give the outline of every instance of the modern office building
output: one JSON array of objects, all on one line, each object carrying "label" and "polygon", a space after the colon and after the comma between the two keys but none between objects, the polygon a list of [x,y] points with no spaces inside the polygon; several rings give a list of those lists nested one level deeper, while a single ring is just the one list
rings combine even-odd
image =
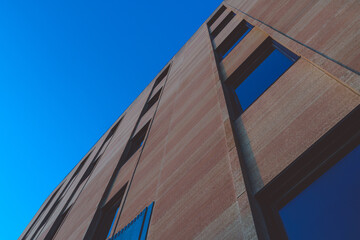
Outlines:
[{"label": "modern office building", "polygon": [[103,239],[181,239],[358,239],[360,235],[360,106],[360,5],[358,0],[339,1],[335,0],[230,0],[223,2],[137,98],[47,198],[19,239],[60,240]]}]

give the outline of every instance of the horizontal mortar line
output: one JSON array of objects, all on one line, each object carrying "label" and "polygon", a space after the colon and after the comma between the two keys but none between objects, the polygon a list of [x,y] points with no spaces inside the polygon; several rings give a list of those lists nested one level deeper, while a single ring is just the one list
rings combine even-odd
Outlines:
[{"label": "horizontal mortar line", "polygon": [[320,52],[313,48],[303,43],[284,33],[271,26],[260,20],[237,8],[225,2],[224,3],[225,5],[236,10],[257,21],[261,23],[275,31],[288,38],[305,47],[320,55],[333,62],[341,66],[354,73],[358,75],[360,75],[360,72],[356,70],[351,68],[344,64],[328,56],[321,52]]}]

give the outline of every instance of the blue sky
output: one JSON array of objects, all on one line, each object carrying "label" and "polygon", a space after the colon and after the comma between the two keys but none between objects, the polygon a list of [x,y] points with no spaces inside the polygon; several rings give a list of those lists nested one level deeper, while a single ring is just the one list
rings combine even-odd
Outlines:
[{"label": "blue sky", "polygon": [[222,1],[122,1],[118,0],[96,1],[65,0],[59,1],[31,0],[33,1],[3,0],[0,3],[0,145],[1,152],[0,171],[1,196],[0,233],[1,239],[17,239],[48,195],[74,166],[171,58],[186,42]]}]

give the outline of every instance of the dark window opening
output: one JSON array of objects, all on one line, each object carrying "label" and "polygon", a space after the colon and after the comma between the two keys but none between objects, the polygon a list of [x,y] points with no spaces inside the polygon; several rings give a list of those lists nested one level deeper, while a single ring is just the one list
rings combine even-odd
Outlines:
[{"label": "dark window opening", "polygon": [[221,15],[226,9],[227,8],[223,5],[213,16],[208,22],[208,26],[210,27]]},{"label": "dark window opening", "polygon": [[279,213],[286,232],[290,239],[355,239],[360,235],[360,228],[358,227],[360,212],[360,145],[359,145],[335,165],[293,199],[280,209]]},{"label": "dark window opening", "polygon": [[242,21],[229,35],[219,46],[216,50],[220,61],[225,58],[246,35],[250,32],[253,27],[253,26],[246,22],[247,21]]},{"label": "dark window opening", "polygon": [[82,176],[78,184],[79,187],[90,175],[93,171],[102,155],[101,155],[99,156],[90,163],[90,164]]},{"label": "dark window opening", "polygon": [[360,233],[358,225],[360,210],[360,174],[360,124],[360,106],[354,110],[314,144],[289,166],[261,190],[256,196],[261,206],[271,239],[353,239],[357,239]]},{"label": "dark window opening", "polygon": [[23,238],[26,239],[29,233],[38,220],[43,214],[44,212],[52,202],[54,198],[57,194],[62,186],[62,183],[57,190],[52,195],[49,200],[41,211],[39,215],[36,218],[30,227],[25,234]]},{"label": "dark window opening", "polygon": [[97,153],[98,154],[94,156],[96,157],[103,154],[107,148],[111,141],[111,140],[119,125],[122,120],[122,117],[111,129],[106,137],[106,138],[100,147]]},{"label": "dark window opening", "polygon": [[65,219],[71,208],[71,207],[64,212],[58,216],[52,226],[44,239],[45,240],[52,240],[55,236],[58,231],[62,225]]},{"label": "dark window opening", "polygon": [[110,237],[111,237],[112,229],[113,231],[114,227],[116,220],[116,216],[117,216],[119,212],[120,206],[118,206],[116,210],[114,215],[113,220],[109,229],[106,239]]},{"label": "dark window opening", "polygon": [[[80,171],[83,167],[85,163],[88,159],[92,152],[93,151],[91,151],[80,164],[71,177],[53,205],[43,219],[33,235],[34,236],[36,236],[41,230],[44,227],[48,220],[50,218],[60,202],[76,178],[76,177]],[[62,184],[51,198],[51,200],[50,198],[51,202],[56,193],[58,193],[58,192],[62,186]],[[47,204],[44,209],[36,220],[37,221],[39,217],[43,214],[44,210],[46,209],[48,204]],[[24,237],[25,238],[26,238],[29,232],[28,230]],[[48,202],[49,204],[50,202],[50,201]]]},{"label": "dark window opening", "polygon": [[150,120],[135,136],[131,139],[130,144],[130,148],[127,159],[130,159],[133,154],[142,146],[145,139],[146,134],[149,126],[150,124]]},{"label": "dark window opening", "polygon": [[151,109],[153,105],[157,102],[160,96],[161,92],[162,89],[160,89],[146,104],[144,108],[144,112],[143,115],[150,109]]},{"label": "dark window opening", "polygon": [[235,15],[235,13],[231,11],[217,27],[213,30],[211,34],[214,39],[226,26],[234,17]]},{"label": "dark window opening", "polygon": [[81,170],[88,159],[91,153],[89,154],[88,154],[86,158],[80,163],[79,167],[78,167],[73,175],[69,181],[66,187],[66,191],[65,189],[66,192],[71,186],[74,181],[75,181],[76,177]]},{"label": "dark window opening", "polygon": [[244,111],[264,93],[279,77],[287,71],[298,58],[299,57],[274,41],[269,37],[264,43],[260,45],[242,65],[226,80],[226,85],[229,86],[231,94],[230,95],[235,117],[239,115]]},{"label": "dark window opening", "polygon": [[48,212],[45,216],[43,220],[41,222],[39,226],[34,233],[33,236],[36,236],[39,232],[44,226],[47,222],[49,218],[50,218],[60,202],[62,198],[62,194],[55,202]]},{"label": "dark window opening", "polygon": [[104,142],[104,143],[108,141],[113,135],[116,131],[118,126],[122,119],[120,119],[111,129],[109,132],[109,133],[106,138]]},{"label": "dark window opening", "polygon": [[[37,235],[45,225],[57,207],[63,196],[67,191],[70,187],[85,164],[92,152],[92,150],[79,165],[71,177],[62,191],[60,195],[48,212],[44,217],[39,226],[34,232],[33,236]],[[68,211],[67,209],[64,214],[58,216],[56,221],[47,235],[46,239],[52,239],[53,235],[54,237],[58,228],[58,224],[62,225],[63,218],[65,218]],[[88,178],[95,167],[101,155],[95,159],[96,160],[91,163],[80,180],[77,186],[79,186]],[[38,220],[40,216],[42,216],[45,210],[52,201],[54,197],[58,192],[61,187],[61,185],[52,196],[41,212],[35,220],[34,222],[25,234],[24,239],[28,237],[30,231]],[[111,138],[115,132],[121,120],[119,120],[109,132],[102,146],[99,151],[101,151],[101,149]]]},{"label": "dark window opening", "polygon": [[112,233],[115,228],[117,223],[116,215],[117,216],[119,209],[126,187],[126,184],[108,203],[101,208],[100,216],[97,228],[96,229],[95,234],[93,239],[96,240],[104,240],[111,236],[111,231]]},{"label": "dark window opening", "polygon": [[160,75],[156,80],[154,84],[153,89],[163,80],[168,73],[170,65],[160,74]]}]

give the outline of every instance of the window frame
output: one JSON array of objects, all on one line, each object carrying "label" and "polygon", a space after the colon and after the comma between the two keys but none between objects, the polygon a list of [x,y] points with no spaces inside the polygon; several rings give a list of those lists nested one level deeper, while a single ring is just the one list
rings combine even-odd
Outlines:
[{"label": "window frame", "polygon": [[127,154],[126,161],[128,161],[137,151],[143,147],[146,137],[150,125],[151,119],[134,135],[131,139],[129,143],[131,145]]},{"label": "window frame", "polygon": [[302,154],[292,163],[255,195],[256,200],[258,201],[264,217],[268,230],[271,239],[288,239],[284,225],[279,213],[280,209],[301,193],[355,148],[360,144],[360,127],[358,123],[360,122],[360,104],[358,106]]},{"label": "window frame", "polygon": [[209,28],[221,15],[225,12],[227,8],[223,5],[222,6],[218,8],[218,9],[208,21],[207,24]]},{"label": "window frame", "polygon": [[160,99],[160,95],[162,91],[162,87],[146,102],[142,115],[141,113],[141,117],[145,115],[158,101]]},{"label": "window frame", "polygon": [[214,29],[211,33],[212,38],[216,38],[222,31],[232,20],[236,15],[233,11],[230,11],[220,24]]},{"label": "window frame", "polygon": [[169,65],[165,67],[165,68],[161,73],[156,79],[152,88],[153,89],[154,89],[165,79],[168,74],[170,67],[170,63]]},{"label": "window frame", "polygon": [[[101,240],[104,236],[106,240],[107,239],[112,238],[118,222],[120,212],[117,212],[117,209],[121,207],[122,202],[125,196],[125,191],[127,187],[128,183],[126,183],[108,202],[101,207],[100,213],[98,217],[97,225],[92,238],[93,239]],[[113,212],[114,217],[111,219],[107,219],[108,217],[112,215]],[[105,220],[108,225],[104,226],[103,223]],[[109,233],[110,233],[110,237],[107,237]]]},{"label": "window frame", "polygon": [[[255,27],[243,19],[233,30],[222,42],[216,49],[216,54],[218,58],[219,62],[223,61],[231,52],[243,39],[239,40],[247,31],[248,29],[250,30],[248,34],[250,33],[250,31]],[[244,38],[245,38],[247,34],[243,37]]]},{"label": "window frame", "polygon": [[275,50],[279,51],[292,61],[292,65],[285,71],[264,91],[250,104],[248,108],[255,102],[285,73],[293,66],[300,57],[291,51],[274,40],[269,36],[231,75],[224,81],[224,85],[229,96],[230,103],[232,111],[232,117],[235,119],[239,117],[244,111],[242,107],[235,91],[237,87],[249,77],[251,73],[255,71],[266,58]]}]

